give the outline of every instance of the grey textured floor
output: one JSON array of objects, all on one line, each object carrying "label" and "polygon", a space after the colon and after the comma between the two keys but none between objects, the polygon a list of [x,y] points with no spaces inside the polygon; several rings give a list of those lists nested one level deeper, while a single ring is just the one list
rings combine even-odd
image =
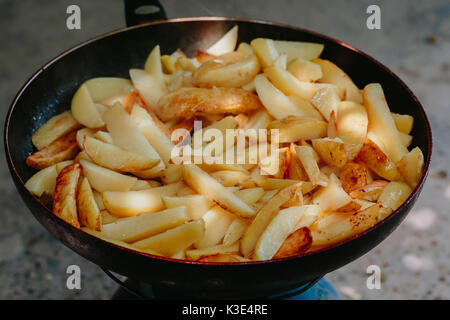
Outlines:
[{"label": "grey textured floor", "polygon": [[[450,1],[417,1],[409,0],[373,1],[296,1],[292,0],[276,1],[259,0],[243,1],[184,1],[162,0],[169,17],[217,15],[259,18],[287,23],[320,32],[352,44],[383,62],[401,77],[417,95],[425,107],[432,123],[435,143],[431,174],[420,198],[405,222],[383,243],[364,257],[328,275],[344,297],[355,299],[450,299],[450,248],[448,240],[449,231],[450,178],[448,172],[450,153]],[[13,185],[4,158],[4,150],[0,148],[0,200],[2,208],[0,215],[0,299],[78,299],[108,299],[116,288],[115,284],[100,271],[98,267],[75,254],[50,236],[34,219],[24,206]],[[41,65],[63,50],[90,37],[124,26],[123,3],[118,0],[109,1],[67,0],[60,1],[0,0],[0,29],[2,44],[0,51],[0,119],[4,119],[10,102],[24,81]],[[70,31],[65,28],[66,9],[69,4],[79,4],[82,11],[82,31]],[[382,11],[382,30],[370,31],[365,27],[366,9],[369,4],[379,4]],[[384,279],[381,290],[367,290],[365,269],[372,264],[380,265]],[[66,289],[66,267],[71,264],[80,265],[82,272],[82,289],[73,291]]]}]

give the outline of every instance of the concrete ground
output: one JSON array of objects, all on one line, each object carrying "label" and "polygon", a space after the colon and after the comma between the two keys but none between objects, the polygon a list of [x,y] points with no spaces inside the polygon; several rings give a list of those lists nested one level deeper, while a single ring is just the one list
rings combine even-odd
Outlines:
[{"label": "concrete ground", "polygon": [[[184,1],[162,0],[169,17],[198,16],[233,16],[265,19],[286,23],[320,32],[344,41],[370,54],[388,66],[402,78],[423,103],[432,124],[435,144],[431,172],[420,198],[405,222],[384,242],[365,256],[327,276],[346,299],[450,299],[450,249],[448,238],[450,231],[448,207],[450,203],[450,178],[448,172],[450,155],[450,2],[443,0],[417,1],[413,0],[375,1],[344,0],[340,1],[299,1],[289,0],[277,1],[257,0],[237,1]],[[117,286],[95,265],[80,257],[54,239],[36,222],[23,203],[15,189],[6,165],[3,148],[0,148],[0,201],[2,208],[0,215],[0,299],[109,299]],[[60,52],[88,38],[124,26],[123,1],[51,0],[30,1],[0,0],[0,25],[2,44],[0,51],[0,119],[4,119],[10,102],[25,80],[44,63]],[[78,31],[66,30],[66,7],[71,4],[79,4],[82,14],[82,29]],[[371,4],[378,4],[381,9],[382,30],[373,31],[366,29],[366,8]],[[79,265],[82,272],[82,289],[71,291],[66,288],[66,267],[72,264]],[[381,290],[368,290],[366,268],[373,264],[380,266],[382,273]]]}]

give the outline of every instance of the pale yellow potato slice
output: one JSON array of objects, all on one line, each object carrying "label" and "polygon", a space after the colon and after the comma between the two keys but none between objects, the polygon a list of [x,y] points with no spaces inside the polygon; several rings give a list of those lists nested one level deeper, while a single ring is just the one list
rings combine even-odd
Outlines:
[{"label": "pale yellow potato slice", "polygon": [[113,144],[113,140],[110,134],[107,132],[99,130],[99,131],[96,132],[93,137],[105,143],[112,144]]},{"label": "pale yellow potato slice", "polygon": [[238,197],[228,190],[208,174],[202,170],[197,166],[193,164],[185,164],[183,167],[183,176],[186,183],[199,193],[203,195],[208,199],[215,202],[220,206],[229,211],[245,218],[253,217],[255,213],[254,210]]},{"label": "pale yellow potato slice", "polygon": [[269,124],[273,119],[267,111],[263,109],[261,109],[256,112],[249,117],[249,119],[245,125],[243,129],[245,130],[250,129],[256,129],[254,130],[262,129],[266,129]]},{"label": "pale yellow potato slice", "polygon": [[103,226],[101,233],[104,237],[127,242],[131,242],[149,237],[180,225],[187,221],[186,207],[177,207],[157,212],[145,213],[134,217],[119,219],[115,222]]},{"label": "pale yellow potato slice", "polygon": [[416,147],[403,157],[397,164],[398,170],[406,182],[411,188],[415,188],[422,177],[424,164],[424,157],[420,147]]},{"label": "pale yellow potato slice", "polygon": [[232,223],[236,216],[232,214],[223,209],[218,206],[214,206],[201,217],[205,223],[205,232],[203,237],[198,241],[193,244],[197,248],[205,248],[213,246],[219,244],[222,240],[231,223]]},{"label": "pale yellow potato slice", "polygon": [[351,160],[356,157],[363,145],[367,134],[368,122],[368,116],[365,108],[360,104],[350,101],[344,101],[339,103],[337,115],[337,136],[345,143],[348,159]]},{"label": "pale yellow potato slice", "polygon": [[172,151],[174,146],[168,135],[168,132],[166,128],[161,126],[160,120],[154,118],[144,109],[137,105],[132,108],[131,117],[136,123],[138,127],[142,133],[148,141],[155,149],[159,154],[161,158],[164,162],[164,164],[168,165],[170,161]]},{"label": "pale yellow potato slice", "polygon": [[292,41],[278,40],[274,40],[274,45],[279,55],[286,54],[288,62],[290,62],[296,58],[301,58],[305,60],[309,60],[314,59],[319,57],[322,52],[324,48],[323,44],[307,42]]},{"label": "pale yellow potato slice", "polygon": [[211,176],[224,186],[226,187],[238,185],[239,183],[248,179],[249,179],[250,175],[247,173],[240,171],[223,170],[221,171],[217,171],[210,174]]},{"label": "pale yellow potato slice", "polygon": [[152,179],[160,177],[162,173],[165,168],[165,165],[163,161],[159,161],[156,165],[149,169],[141,171],[136,171],[132,172],[134,175],[143,179]]},{"label": "pale yellow potato slice", "polygon": [[264,206],[258,211],[256,217],[252,221],[249,226],[246,230],[241,241],[241,245],[240,250],[244,256],[249,256],[254,249],[258,240],[272,219],[277,213],[282,205],[295,195],[299,188],[301,188],[301,182],[293,185],[286,187],[280,190],[264,204]]},{"label": "pale yellow potato slice", "polygon": [[284,70],[286,70],[287,66],[287,55],[285,54],[281,54],[283,55],[279,55],[277,59],[274,61],[273,66],[276,67],[280,68]]},{"label": "pale yellow potato slice", "polygon": [[119,219],[117,217],[112,215],[106,210],[102,210],[100,211],[101,217],[102,225],[107,224],[114,222],[115,222]]},{"label": "pale yellow potato slice", "polygon": [[77,202],[78,216],[81,224],[97,231],[101,231],[102,227],[102,217],[99,210],[90,185],[88,180],[85,176],[81,183],[78,191]]},{"label": "pale yellow potato slice", "polygon": [[407,148],[402,144],[400,139],[399,134],[385,98],[383,90],[380,84],[373,83],[366,86],[363,92],[364,104],[367,109],[368,117],[369,121],[368,132],[371,133],[377,137],[377,142],[381,144],[381,148],[385,151],[387,155],[392,161],[397,162],[408,152]]},{"label": "pale yellow potato slice", "polygon": [[393,119],[396,126],[400,133],[410,134],[411,131],[413,127],[414,118],[410,115],[405,114],[391,113]]},{"label": "pale yellow potato slice", "polygon": [[254,179],[255,184],[265,190],[274,190],[284,188],[297,183],[301,181],[297,180],[289,179],[280,179],[272,178],[260,177],[262,178],[258,178]]},{"label": "pale yellow potato slice", "polygon": [[130,80],[124,78],[106,77],[100,77],[88,80],[84,83],[88,90],[93,101],[98,102],[111,99],[115,97],[121,97],[132,91],[134,89]]},{"label": "pale yellow potato slice", "polygon": [[153,76],[157,78],[162,79],[163,75],[161,60],[160,50],[160,46],[156,45],[152,50],[147,58],[145,63],[144,70]]},{"label": "pale yellow potato slice", "polygon": [[174,164],[168,164],[166,168],[162,171],[160,175],[161,181],[165,184],[169,184],[177,182],[181,180],[182,178],[182,168],[180,165]]},{"label": "pale yellow potato slice", "polygon": [[224,35],[207,49],[206,52],[209,54],[217,56],[225,54],[231,52],[235,49],[237,43],[238,33],[238,26],[236,25],[232,28]]},{"label": "pale yellow potato slice", "polygon": [[185,206],[187,209],[187,213],[190,220],[194,220],[202,218],[205,213],[214,205],[214,203],[201,195],[190,195],[186,196],[177,196],[179,197],[171,196],[162,196],[161,198],[166,208],[172,208],[181,206]]},{"label": "pale yellow potato slice", "polygon": [[294,75],[298,80],[303,81],[314,82],[322,78],[322,71],[320,65],[304,59],[297,57],[291,61],[287,67],[287,71]]},{"label": "pale yellow potato slice", "polygon": [[316,221],[319,217],[322,211],[321,207],[319,205],[309,204],[307,205],[303,205],[303,207],[307,207],[307,209],[302,216],[295,226],[293,231],[295,231],[301,228],[306,227],[308,228],[312,226]]},{"label": "pale yellow potato slice", "polygon": [[118,103],[108,109],[103,116],[107,128],[115,145],[125,150],[138,154],[154,161],[155,166],[160,159],[159,155],[140,130],[136,123],[129,115],[122,106],[122,105]]},{"label": "pale yellow potato slice", "polygon": [[334,211],[347,205],[352,202],[352,198],[345,192],[338,178],[332,173],[329,178],[328,184],[326,187],[322,187],[314,193],[312,200],[313,203],[318,205],[325,211]]},{"label": "pale yellow potato slice", "polygon": [[295,146],[295,151],[297,154],[309,179],[313,184],[317,185],[326,186],[327,182],[322,177],[315,157],[314,156],[314,150],[309,146]]},{"label": "pale yellow potato slice", "polygon": [[62,161],[56,164],[55,167],[56,170],[58,174],[67,166],[72,164],[75,162],[72,160],[65,160],[67,161]]},{"label": "pale yellow potato slice", "polygon": [[261,38],[258,38],[251,41],[251,46],[255,54],[261,62],[262,67],[266,67],[271,66],[275,62],[279,55],[275,47],[274,40]]},{"label": "pale yellow potato slice", "polygon": [[218,245],[206,248],[187,250],[186,252],[186,256],[187,256],[189,260],[196,261],[202,258],[202,257],[223,254],[237,254],[239,251],[239,244],[240,243],[236,242],[234,244],[228,245]]},{"label": "pale yellow potato slice", "polygon": [[319,59],[315,59],[311,61],[320,65],[323,75],[319,82],[326,83],[334,84],[337,86],[346,90],[346,100],[353,101],[361,104],[363,101],[362,96],[358,87],[354,83],[350,77],[341,69],[335,64],[328,60]]},{"label": "pale yellow potato slice", "polygon": [[[97,207],[98,207],[100,211],[106,211],[106,209],[103,203],[102,197],[101,193],[95,190],[93,190],[93,195],[95,202],[96,200]],[[104,223],[103,220],[102,223]]]},{"label": "pale yellow potato slice", "polygon": [[413,138],[411,135],[399,131],[399,137],[402,145],[403,145],[407,148],[409,147],[412,142]]},{"label": "pale yellow potato slice", "polygon": [[74,95],[72,99],[71,107],[71,111],[74,118],[80,123],[89,128],[99,128],[104,126],[104,122],[92,98],[88,88],[84,83],[78,89]]},{"label": "pale yellow potato slice", "polygon": [[314,95],[311,100],[312,104],[318,109],[326,120],[329,121],[332,111],[336,114],[338,113],[338,107],[340,100],[337,90],[333,87],[325,87],[318,90]]},{"label": "pale yellow potato slice", "polygon": [[237,242],[243,235],[245,231],[249,224],[249,221],[243,219],[237,218],[236,217],[230,225],[225,234],[222,242],[224,246],[228,246],[233,244]]},{"label": "pale yellow potato slice", "polygon": [[58,174],[56,170],[56,165],[51,165],[53,166],[48,167],[37,172],[31,177],[27,181],[25,184],[25,188],[33,194],[39,197],[45,194],[53,195],[55,189],[56,181]]},{"label": "pale yellow potato slice", "polygon": [[166,185],[145,190],[135,191],[119,192],[105,191],[102,195],[103,201],[106,208],[112,214],[122,217],[134,216],[140,213],[146,212],[155,212],[164,209],[164,205],[161,199],[161,196],[176,196],[183,183],[176,183],[174,184]]},{"label": "pale yellow potato slice", "polygon": [[288,236],[293,232],[295,227],[303,215],[307,210],[307,206],[298,206],[296,207],[292,207],[280,210],[272,220],[262,234],[257,243],[255,248],[254,259],[257,260],[271,260]]},{"label": "pale yellow potato slice", "polygon": [[84,150],[84,140],[86,136],[93,137],[94,139],[96,131],[97,130],[95,130],[88,128],[82,128],[77,131],[76,137],[77,143],[80,149],[83,150]]},{"label": "pale yellow potato slice", "polygon": [[157,235],[133,243],[133,246],[142,249],[150,249],[158,252],[165,256],[169,257],[179,252],[188,248],[196,241],[202,238],[204,234],[204,222],[201,218],[192,222],[186,223],[175,228],[166,231]]},{"label": "pale yellow potato slice", "polygon": [[161,184],[159,181],[153,180],[137,180],[136,182],[130,190],[133,191],[137,191],[150,189],[152,188],[161,186]]},{"label": "pale yellow potato slice", "polygon": [[249,205],[251,205],[257,202],[263,196],[265,192],[263,188],[259,187],[254,187],[256,188],[249,188],[236,191],[233,193],[236,195]]},{"label": "pale yellow potato slice", "polygon": [[326,137],[327,133],[327,124],[325,121],[319,120],[315,118],[305,117],[299,116],[301,117],[289,117],[279,120],[275,120],[271,122],[268,126],[269,130],[277,129],[279,133],[279,140],[281,143],[290,142],[296,142],[302,139],[307,140]]},{"label": "pale yellow potato slice", "polygon": [[315,150],[319,155],[321,159],[331,166],[335,166],[339,168],[343,167],[347,161],[347,154],[344,142],[341,139],[337,138],[332,139],[328,138],[323,138],[319,139],[312,139],[312,145]]},{"label": "pale yellow potato slice", "polygon": [[304,98],[300,96],[294,95],[290,96],[288,96],[289,101],[290,101],[299,109],[306,115],[304,116],[315,118],[319,120],[323,120],[323,118],[320,112],[314,106],[314,105]]},{"label": "pale yellow potato slice", "polygon": [[168,91],[164,81],[164,79],[149,73],[144,70],[138,69],[130,69],[129,73],[134,86],[137,89],[147,105],[150,106],[154,111],[158,106],[158,102],[161,97],[167,94]]},{"label": "pale yellow potato slice", "polygon": [[62,113],[52,117],[38,129],[33,133],[32,138],[33,145],[39,150],[46,146],[47,146],[57,139],[78,128],[80,125],[75,119],[72,115],[71,111],[66,111]]},{"label": "pale yellow potato slice", "polygon": [[161,160],[148,158],[139,154],[127,151],[114,145],[105,143],[90,137],[85,137],[84,147],[86,152],[91,159],[97,164],[109,169],[125,172],[130,172],[148,169],[153,167]]},{"label": "pale yellow potato slice", "polygon": [[382,207],[379,214],[379,219],[382,220],[388,216],[405,202],[412,192],[412,190],[407,184],[403,182],[395,181],[396,182],[391,182],[385,186],[381,194],[378,199],[377,203],[381,205]]},{"label": "pale yellow potato slice", "polygon": [[132,176],[124,175],[97,165],[89,161],[81,159],[80,163],[83,169],[83,175],[88,178],[90,185],[96,190],[100,192],[109,191],[122,191],[120,192],[128,191],[136,184],[137,178]]}]

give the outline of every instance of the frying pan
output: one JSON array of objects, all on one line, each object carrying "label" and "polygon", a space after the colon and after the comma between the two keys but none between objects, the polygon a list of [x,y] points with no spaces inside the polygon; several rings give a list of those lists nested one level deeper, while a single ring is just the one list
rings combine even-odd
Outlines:
[{"label": "frying pan", "polygon": [[[6,118],[4,140],[8,165],[18,191],[31,212],[46,229],[68,247],[82,256],[100,266],[131,278],[141,280],[154,286],[175,291],[194,298],[252,298],[272,295],[295,288],[342,266],[363,255],[383,241],[404,219],[412,207],[422,188],[429,169],[432,149],[432,139],[429,121],[419,101],[404,83],[391,71],[375,59],[347,44],[323,35],[303,29],[271,22],[236,18],[212,17],[197,17],[154,21],[110,32],[82,43],[60,54],[43,66],[27,80],[12,102]],[[323,43],[326,47],[321,57],[331,60],[344,69],[360,88],[371,82],[381,83],[392,112],[411,114],[415,119],[412,146],[420,146],[425,156],[424,175],[407,201],[390,216],[363,233],[317,252],[303,254],[295,257],[259,262],[246,262],[229,264],[182,261],[145,254],[109,243],[73,227],[56,216],[24,187],[24,182],[36,171],[26,166],[24,159],[34,151],[31,141],[31,134],[51,117],[69,109],[72,96],[78,87],[88,78],[109,76],[128,77],[129,68],[142,67],[149,52],[158,43],[165,54],[180,48],[192,56],[197,48],[206,48],[234,25],[239,25],[239,42],[261,37],[284,40],[306,41]],[[146,19],[165,19],[165,14],[158,1],[125,1],[127,23],[131,25]],[[137,6],[150,3],[161,9],[158,13],[137,16],[134,10]]]}]

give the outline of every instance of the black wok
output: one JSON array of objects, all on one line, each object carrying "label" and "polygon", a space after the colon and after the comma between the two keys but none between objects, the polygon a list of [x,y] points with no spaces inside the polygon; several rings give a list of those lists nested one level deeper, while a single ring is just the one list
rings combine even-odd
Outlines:
[{"label": "black wok", "polygon": [[[52,234],[70,248],[87,259],[103,267],[132,278],[147,282],[155,286],[177,290],[193,297],[215,298],[220,297],[260,297],[278,293],[299,286],[338,268],[361,256],[379,244],[402,222],[414,204],[423,186],[429,167],[432,149],[431,129],[423,108],[415,96],[399,78],[379,62],[349,45],[314,32],[282,24],[256,20],[215,17],[198,17],[151,22],[111,32],[80,44],[60,54],[38,70],[24,85],[13,100],[6,118],[4,139],[7,160],[12,177],[21,196],[36,219]],[[142,67],[149,52],[157,43],[165,54],[180,48],[192,56],[197,48],[206,48],[235,24],[239,26],[239,42],[261,37],[285,40],[312,41],[326,44],[322,57],[333,61],[347,72],[359,87],[364,87],[369,81],[382,83],[388,103],[394,112],[411,114],[415,119],[412,146],[420,146],[425,156],[424,175],[417,187],[404,204],[390,216],[362,234],[317,252],[294,257],[264,262],[252,262],[228,264],[181,261],[144,254],[112,244],[80,231],[54,215],[35,197],[26,190],[23,183],[36,171],[26,166],[24,159],[34,151],[31,141],[31,134],[49,118],[69,108],[72,96],[80,84],[89,78],[107,76],[128,77],[129,68]],[[131,3],[127,3],[127,22],[136,22]]]}]

